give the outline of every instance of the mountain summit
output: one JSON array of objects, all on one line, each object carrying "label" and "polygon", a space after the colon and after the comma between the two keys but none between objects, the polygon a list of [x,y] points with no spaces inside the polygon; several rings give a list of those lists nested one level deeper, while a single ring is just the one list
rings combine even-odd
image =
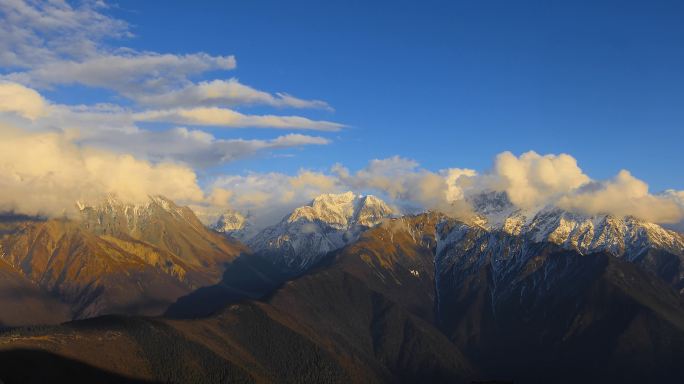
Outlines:
[{"label": "mountain summit", "polygon": [[213,224],[210,225],[210,229],[223,234],[234,239],[243,240],[248,237],[249,237],[253,229],[252,223],[249,216],[246,216],[236,211],[228,210],[220,215]]},{"label": "mountain summit", "polygon": [[296,271],[302,271],[316,262],[322,256],[347,244],[356,240],[361,232],[380,223],[383,219],[396,214],[383,200],[371,195],[356,195],[352,191],[340,194],[324,194],[317,197],[308,205],[297,208],[279,223],[263,230],[247,242],[252,250],[266,254],[271,254],[276,262]]},{"label": "mountain summit", "polygon": [[534,243],[548,243],[584,255],[601,252],[635,263],[665,280],[681,293],[684,293],[684,235],[632,216],[598,215],[584,215],[549,206],[535,211],[519,209],[512,204],[504,192],[488,192],[473,197],[470,202],[478,216],[476,223],[490,232],[501,232],[505,234],[525,238]]}]

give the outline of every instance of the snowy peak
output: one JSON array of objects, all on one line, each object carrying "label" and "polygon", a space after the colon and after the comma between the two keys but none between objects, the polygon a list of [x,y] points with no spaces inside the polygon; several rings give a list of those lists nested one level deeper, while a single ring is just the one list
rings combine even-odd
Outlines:
[{"label": "snowy peak", "polygon": [[381,200],[373,196],[356,195],[351,192],[339,194],[326,194],[318,196],[308,205],[297,208],[279,223],[273,226],[266,228],[249,240],[248,245],[255,251],[268,253],[272,255],[274,263],[284,265],[288,270],[302,271],[312,265],[327,253],[338,249],[356,240],[363,231],[380,223],[383,219],[394,215],[393,210]]},{"label": "snowy peak", "polygon": [[162,196],[149,196],[146,201],[134,203],[122,201],[111,195],[109,195],[97,202],[76,202],[81,215],[81,219],[85,226],[98,232],[124,231],[130,234],[145,230],[153,221],[164,220],[170,220],[187,224],[196,229],[204,227],[190,208],[177,206],[173,201]]},{"label": "snowy peak", "polygon": [[548,209],[540,212],[528,223],[524,227],[522,231],[538,242],[547,241],[583,253],[605,251],[617,256],[629,255],[633,257],[638,257],[645,251],[652,248],[666,251],[684,257],[684,238],[681,234],[665,229],[659,225],[647,222],[631,216],[621,217],[610,215],[586,216],[576,214],[557,209]]},{"label": "snowy peak", "polygon": [[468,197],[467,201],[472,207],[476,215],[474,219],[474,223],[482,227],[489,229],[503,229],[512,234],[520,234],[522,227],[526,220],[526,218],[529,213],[515,206],[510,200],[505,192],[489,191]]},{"label": "snowy peak", "polygon": [[475,212],[482,215],[487,215],[500,214],[516,210],[516,207],[511,202],[506,192],[492,191],[488,191],[468,197],[468,201],[472,206]]},{"label": "snowy peak", "polygon": [[594,252],[605,251],[617,256],[621,256],[627,253],[636,256],[640,255],[646,250],[652,248],[663,250],[678,255],[684,255],[684,235],[666,229],[656,224],[647,222],[631,216],[619,217],[612,215],[584,215],[567,211],[554,207],[547,207],[535,210],[522,210],[511,203],[505,192],[489,191],[470,197],[469,202],[477,215],[476,224],[490,231],[501,231],[511,235],[524,235],[536,242],[549,242],[584,254]]},{"label": "snowy peak", "polygon": [[239,240],[244,240],[253,234],[253,227],[249,216],[245,216],[239,212],[230,210],[232,211],[227,211],[221,214],[218,218],[209,228],[226,236]]},{"label": "snowy peak", "polygon": [[355,223],[361,225],[369,227],[379,224],[381,220],[395,214],[395,212],[383,201],[372,195],[367,195],[360,198],[355,211],[354,218]]},{"label": "snowy peak", "polygon": [[336,229],[345,229],[355,225],[359,225],[370,227],[379,223],[382,219],[395,213],[383,201],[371,195],[355,195],[352,191],[340,194],[324,194],[317,197],[308,205],[295,209],[286,221],[291,224],[298,221],[306,221],[310,222],[319,221],[324,223]]},{"label": "snowy peak", "polygon": [[[439,247],[446,249],[463,247],[464,253],[475,241],[472,237],[478,238],[481,244],[472,248],[478,248],[483,255],[490,245],[496,245],[496,254],[511,255],[511,249],[523,244],[550,245],[585,255],[600,253],[604,252],[614,256],[641,266],[653,273],[662,277],[679,291],[684,292],[684,235],[664,228],[659,225],[630,216],[600,215],[587,215],[568,211],[552,206],[533,209],[520,209],[511,203],[504,192],[490,192],[469,198],[476,215],[475,225],[464,224],[454,227],[458,229],[443,234]],[[510,244],[503,244],[501,239],[509,239]]]},{"label": "snowy peak", "polygon": [[123,201],[112,195],[107,195],[99,201],[93,202],[76,201],[76,205],[81,213],[93,212],[108,213],[116,213],[121,212],[127,215],[139,216],[151,214],[154,210],[163,211],[172,214],[181,216],[185,214],[184,208],[177,206],[173,201],[162,196],[149,196],[146,201],[133,203]]},{"label": "snowy peak", "polygon": [[235,211],[227,211],[219,216],[219,217],[215,223],[211,225],[211,229],[223,233],[230,233],[243,230],[248,226],[248,221],[246,217],[240,213]]}]

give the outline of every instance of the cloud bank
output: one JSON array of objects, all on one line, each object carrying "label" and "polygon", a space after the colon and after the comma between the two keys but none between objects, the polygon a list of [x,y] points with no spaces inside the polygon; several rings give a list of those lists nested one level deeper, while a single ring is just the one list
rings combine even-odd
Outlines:
[{"label": "cloud bank", "polygon": [[0,126],[0,211],[36,215],[53,216],[70,215],[74,212],[76,201],[99,201],[104,195],[113,194],[128,202],[144,202],[149,195],[160,194],[181,202],[201,201],[205,195],[198,185],[195,172],[189,167],[169,162],[151,163],[139,160],[132,156],[80,147],[72,143],[66,135],[58,133],[29,133],[4,125]]},{"label": "cloud bank", "polygon": [[459,218],[467,219],[474,213],[469,203],[471,197],[490,191],[505,192],[513,204],[519,208],[532,213],[546,207],[558,207],[569,211],[587,215],[600,215],[633,216],[656,223],[678,223],[684,219],[684,191],[669,191],[659,194],[650,194],[647,184],[624,170],[610,180],[594,180],[583,172],[573,157],[567,154],[545,155],[529,152],[516,156],[508,151],[495,157],[492,169],[481,173],[471,169],[453,168],[436,171],[425,170],[415,161],[398,156],[370,161],[367,166],[354,172],[340,164],[335,165],[325,172],[302,170],[293,176],[280,173],[252,173],[245,175],[218,177],[210,187],[216,198],[211,202],[259,217],[268,217],[265,221],[272,223],[286,215],[293,207],[306,203],[318,194],[351,190],[360,193],[375,193],[386,199],[402,212],[409,212],[430,209],[438,210]]},{"label": "cloud bank", "polygon": [[[207,157],[220,156],[230,153],[234,156],[248,155],[262,149],[327,143],[326,139],[296,134],[285,135],[271,140],[219,140],[204,132],[179,128],[166,132],[166,141],[159,142],[159,153],[144,146],[164,136],[133,133],[140,147],[133,144],[134,140],[124,142],[131,153],[117,153],[91,142],[84,144],[78,136],[63,132],[31,132],[1,124],[0,129],[0,211],[56,216],[71,212],[77,200],[93,200],[112,193],[127,201],[141,202],[151,195],[161,194],[181,203],[190,204],[199,211],[218,214],[228,208],[251,214],[263,226],[276,222],[293,208],[309,201],[319,194],[351,190],[360,193],[375,193],[386,199],[398,209],[405,212],[427,209],[435,209],[462,218],[473,213],[468,203],[470,197],[486,191],[505,191],[514,205],[531,212],[549,206],[589,215],[613,214],[619,216],[632,215],[655,223],[676,223],[684,219],[684,191],[667,191],[661,194],[650,194],[647,184],[624,170],[609,180],[593,180],[580,169],[575,159],[568,155],[540,155],[531,151],[518,156],[507,152],[498,155],[491,170],[481,173],[471,169],[455,168],[433,171],[422,168],[417,162],[398,156],[370,161],[367,166],[354,172],[338,163],[324,172],[304,169],[293,175],[278,173],[250,173],[243,175],[222,175],[200,188],[195,170],[184,164],[204,161],[215,163],[216,159],[203,160],[196,158],[200,153]],[[34,107],[31,103],[11,109],[19,115],[30,114]],[[183,164],[174,159],[185,159]]]},{"label": "cloud bank", "polygon": [[[162,161],[181,162],[196,168],[205,168],[253,156],[259,152],[312,145],[327,145],[331,141],[323,137],[288,133],[269,139],[252,140],[246,139],[221,139],[208,132],[184,127],[175,127],[158,130],[144,129],[137,126],[137,114],[116,105],[72,106],[51,103],[42,97],[37,91],[16,83],[0,82],[0,121],[29,132],[61,132],[71,138],[74,144],[131,155],[146,161]],[[260,116],[239,115],[244,119],[260,119]],[[309,119],[308,123],[316,124]]]}]

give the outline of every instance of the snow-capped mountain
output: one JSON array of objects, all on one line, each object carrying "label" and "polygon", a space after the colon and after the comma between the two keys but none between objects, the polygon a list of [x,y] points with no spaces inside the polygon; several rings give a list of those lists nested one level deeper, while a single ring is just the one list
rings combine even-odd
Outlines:
[{"label": "snow-capped mountain", "polygon": [[508,199],[504,192],[490,193],[479,195],[473,199],[474,210],[480,215],[476,221],[479,225],[489,230],[500,230],[508,234],[525,236],[536,242],[549,242],[567,249],[571,249],[583,254],[604,251],[620,257],[627,255],[632,261],[642,255],[647,249],[656,249],[666,251],[684,257],[684,235],[632,216],[619,217],[612,215],[585,215],[569,212],[553,207],[546,207],[538,211],[517,209]]},{"label": "snow-capped mountain", "polygon": [[352,192],[338,194],[324,194],[317,197],[308,205],[296,209],[279,223],[263,230],[247,242],[250,248],[257,252],[273,254],[276,262],[284,264],[287,268],[297,271],[302,271],[316,262],[323,255],[356,240],[361,232],[377,224],[384,218],[392,216],[395,212],[384,202],[373,195],[356,195]]},{"label": "snow-capped mountain", "polygon": [[201,268],[211,267],[220,275],[219,265],[234,258],[237,251],[228,241],[218,234],[207,229],[190,208],[176,205],[173,201],[161,196],[149,196],[146,201],[138,203],[124,202],[111,195],[92,204],[78,203],[81,215],[80,225],[85,229],[99,236],[128,237],[147,243],[176,255],[189,265]]},{"label": "snow-capped mountain", "polygon": [[246,216],[236,211],[229,210],[221,214],[215,222],[209,226],[210,229],[235,239],[243,241],[253,235],[253,226],[249,216]]},{"label": "snow-capped mountain", "polygon": [[98,201],[92,202],[84,202],[80,201],[76,203],[81,215],[81,219],[85,227],[98,233],[109,234],[124,232],[134,236],[151,229],[150,222],[161,215],[195,226],[200,222],[189,208],[177,206],[173,201],[161,196],[151,196],[145,201],[137,203],[125,202],[114,196],[109,195]]},{"label": "snow-capped mountain", "polygon": [[[684,288],[684,235],[631,216],[619,217],[612,215],[584,215],[570,212],[554,207],[546,207],[537,211],[519,209],[511,203],[504,192],[489,192],[472,197],[470,202],[476,213],[475,226],[482,229],[475,231],[482,246],[480,254],[491,252],[509,255],[514,251],[506,248],[509,244],[501,244],[504,238],[517,238],[530,244],[545,244],[576,252],[582,255],[603,252],[636,264],[660,276],[681,292]],[[440,247],[452,247],[455,242],[473,242],[474,228],[463,224],[459,230],[446,235],[440,242]],[[494,252],[491,247],[496,243],[500,249]]]}]

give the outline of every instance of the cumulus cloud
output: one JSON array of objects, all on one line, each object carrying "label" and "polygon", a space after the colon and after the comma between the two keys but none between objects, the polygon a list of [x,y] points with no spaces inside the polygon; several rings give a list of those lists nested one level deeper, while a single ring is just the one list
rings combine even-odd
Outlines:
[{"label": "cumulus cloud", "polygon": [[464,218],[469,215],[470,211],[464,202],[449,199],[450,194],[453,194],[453,189],[448,185],[449,178],[445,176],[445,170],[437,173],[421,168],[416,161],[396,156],[388,158],[371,160],[367,166],[351,174],[348,169],[340,165],[333,166],[332,171],[342,184],[353,190],[374,192],[389,199],[394,204],[398,205],[400,210],[409,211],[420,209],[435,209],[457,217]]},{"label": "cumulus cloud", "polygon": [[684,205],[681,198],[684,192],[673,192],[660,195],[653,195],[649,193],[649,189],[647,184],[631,175],[629,171],[622,170],[611,180],[592,182],[579,189],[561,197],[557,204],[560,208],[592,214],[611,214],[621,216],[635,216],[651,222],[664,223],[676,223],[684,219]]},{"label": "cumulus cloud", "polygon": [[592,180],[578,165],[576,159],[567,154],[553,155],[540,155],[532,151],[516,156],[509,152],[500,153],[496,158],[493,170],[485,174],[469,177],[460,188],[465,196],[487,190],[505,191],[514,205],[531,212],[547,206],[554,206],[577,213],[589,215],[611,214],[618,216],[633,216],[656,223],[675,223],[684,219],[684,203],[676,198],[681,192],[672,191],[657,195],[651,194],[647,184],[624,170],[610,180]]},{"label": "cumulus cloud", "polygon": [[[324,172],[303,169],[294,175],[273,172],[267,173],[249,173],[245,175],[228,175],[217,178],[209,187],[212,192],[208,200],[212,203],[194,208],[203,212],[211,211],[211,204],[220,203],[230,208],[249,215],[253,218],[255,227],[260,228],[274,223],[280,220],[294,208],[307,203],[315,197],[323,193],[339,193],[351,190],[357,193],[372,193],[384,198],[399,211],[409,212],[424,209],[436,209],[462,218],[470,213],[466,204],[448,200],[449,187],[447,173],[436,173],[420,168],[416,161],[399,157],[371,160],[366,167],[354,172],[339,164]],[[463,170],[466,175],[472,174],[472,170]],[[454,169],[451,173],[452,179],[456,172]]]},{"label": "cumulus cloud", "polygon": [[139,160],[130,155],[124,155],[77,146],[63,133],[30,133],[4,125],[0,125],[0,190],[0,211],[12,211],[26,214],[55,216],[72,213],[77,200],[96,201],[109,193],[131,202],[145,201],[148,195],[161,194],[180,202],[202,201],[204,197],[193,170],[189,167],[169,162],[153,163]]},{"label": "cumulus cloud", "polygon": [[518,157],[509,152],[500,153],[496,158],[493,175],[496,177],[490,179],[492,189],[498,189],[506,191],[510,200],[516,205],[525,208],[531,208],[546,204],[555,198],[579,187],[588,182],[590,178],[582,172],[574,158],[566,154],[554,155],[540,155],[533,151],[524,153]]},{"label": "cumulus cloud", "polygon": [[317,172],[302,170],[291,176],[279,173],[253,173],[243,176],[225,176],[217,179],[213,186],[216,195],[229,206],[244,213],[252,213],[254,217],[261,217],[261,225],[270,224],[280,219],[294,207],[304,204],[320,193],[349,191],[377,194],[405,213],[417,210],[434,209],[464,220],[470,219],[474,213],[469,203],[470,198],[489,191],[505,192],[513,204],[531,214],[550,206],[588,215],[612,214],[619,216],[632,216],[658,223],[676,223],[684,219],[684,191],[668,191],[662,194],[651,194],[646,183],[623,171],[611,180],[593,180],[580,169],[575,159],[569,155],[540,155],[534,152],[528,152],[518,156],[505,152],[496,157],[492,169],[482,173],[463,168],[450,168],[435,172],[422,168],[416,161],[398,156],[372,160],[365,167],[354,172],[339,164],[335,165],[327,172]]},{"label": "cumulus cloud", "polygon": [[34,120],[45,115],[47,108],[47,104],[40,94],[36,91],[18,84],[6,82],[0,82],[0,112],[7,112],[14,113],[27,119]]},{"label": "cumulus cloud", "polygon": [[[225,206],[251,216],[255,221],[254,226],[258,228],[265,227],[278,221],[296,207],[306,203],[322,193],[343,192],[345,187],[333,175],[309,170],[302,170],[293,176],[274,172],[266,173],[249,173],[245,175],[228,175],[219,177],[212,182],[208,189],[212,191],[208,200],[213,203],[225,203]],[[200,210],[215,209],[206,205],[194,208]]]},{"label": "cumulus cloud", "polygon": [[446,186],[446,200],[449,202],[453,202],[465,200],[465,191],[463,190],[472,188],[477,173],[475,170],[464,168],[451,168],[440,171],[441,175],[445,178]]}]

